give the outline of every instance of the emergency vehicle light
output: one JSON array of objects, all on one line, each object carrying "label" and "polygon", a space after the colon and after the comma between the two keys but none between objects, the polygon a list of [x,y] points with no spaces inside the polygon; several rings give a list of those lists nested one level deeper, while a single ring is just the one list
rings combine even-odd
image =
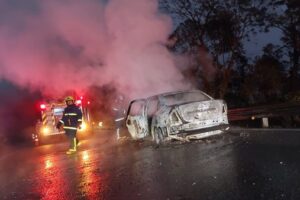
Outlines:
[{"label": "emergency vehicle light", "polygon": [[75,103],[77,105],[79,105],[83,102],[80,100],[76,100]]},{"label": "emergency vehicle light", "polygon": [[45,104],[41,104],[40,107],[41,110],[45,110],[46,109],[46,105]]},{"label": "emergency vehicle light", "polygon": [[42,132],[44,135],[48,135],[50,133],[50,129],[48,127],[44,127],[42,128]]}]

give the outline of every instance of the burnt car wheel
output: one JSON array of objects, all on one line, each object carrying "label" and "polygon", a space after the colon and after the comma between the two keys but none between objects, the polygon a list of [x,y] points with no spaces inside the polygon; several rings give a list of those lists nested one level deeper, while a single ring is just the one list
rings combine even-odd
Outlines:
[{"label": "burnt car wheel", "polygon": [[163,135],[164,137],[168,137],[168,132],[166,127],[164,127],[163,130]]},{"label": "burnt car wheel", "polygon": [[160,128],[155,128],[154,131],[154,141],[156,145],[160,145],[163,141],[164,138],[162,129]]}]

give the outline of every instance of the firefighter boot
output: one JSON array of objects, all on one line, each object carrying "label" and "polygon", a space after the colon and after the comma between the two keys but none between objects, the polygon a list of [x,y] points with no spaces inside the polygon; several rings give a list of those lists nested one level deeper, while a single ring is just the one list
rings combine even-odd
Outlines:
[{"label": "firefighter boot", "polygon": [[72,154],[76,153],[77,149],[77,143],[76,138],[73,138],[73,141],[72,148],[71,148],[65,153],[69,155]]},{"label": "firefighter boot", "polygon": [[69,155],[72,154],[76,153],[76,150],[72,149],[70,149],[65,153]]}]

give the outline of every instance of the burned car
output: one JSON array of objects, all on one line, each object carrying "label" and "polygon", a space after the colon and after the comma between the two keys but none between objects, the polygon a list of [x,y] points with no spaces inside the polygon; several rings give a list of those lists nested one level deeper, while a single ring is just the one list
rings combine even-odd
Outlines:
[{"label": "burned car", "polygon": [[202,91],[196,90],[191,90],[187,91],[183,91],[159,94],[145,99],[139,99],[131,101],[127,112],[126,125],[131,136],[134,140],[150,138],[157,144],[159,144],[164,141],[173,139],[182,140],[199,139],[222,133],[229,128],[227,113],[227,104],[222,100],[218,100],[214,99]]}]

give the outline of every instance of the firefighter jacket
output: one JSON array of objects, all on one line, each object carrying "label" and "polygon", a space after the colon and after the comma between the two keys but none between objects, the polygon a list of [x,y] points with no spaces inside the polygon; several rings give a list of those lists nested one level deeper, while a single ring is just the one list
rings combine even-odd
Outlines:
[{"label": "firefighter jacket", "polygon": [[70,105],[68,105],[65,109],[63,113],[63,116],[61,120],[60,119],[57,125],[58,129],[62,124],[65,130],[77,130],[77,129],[82,123],[82,113],[80,109],[74,104]]}]

